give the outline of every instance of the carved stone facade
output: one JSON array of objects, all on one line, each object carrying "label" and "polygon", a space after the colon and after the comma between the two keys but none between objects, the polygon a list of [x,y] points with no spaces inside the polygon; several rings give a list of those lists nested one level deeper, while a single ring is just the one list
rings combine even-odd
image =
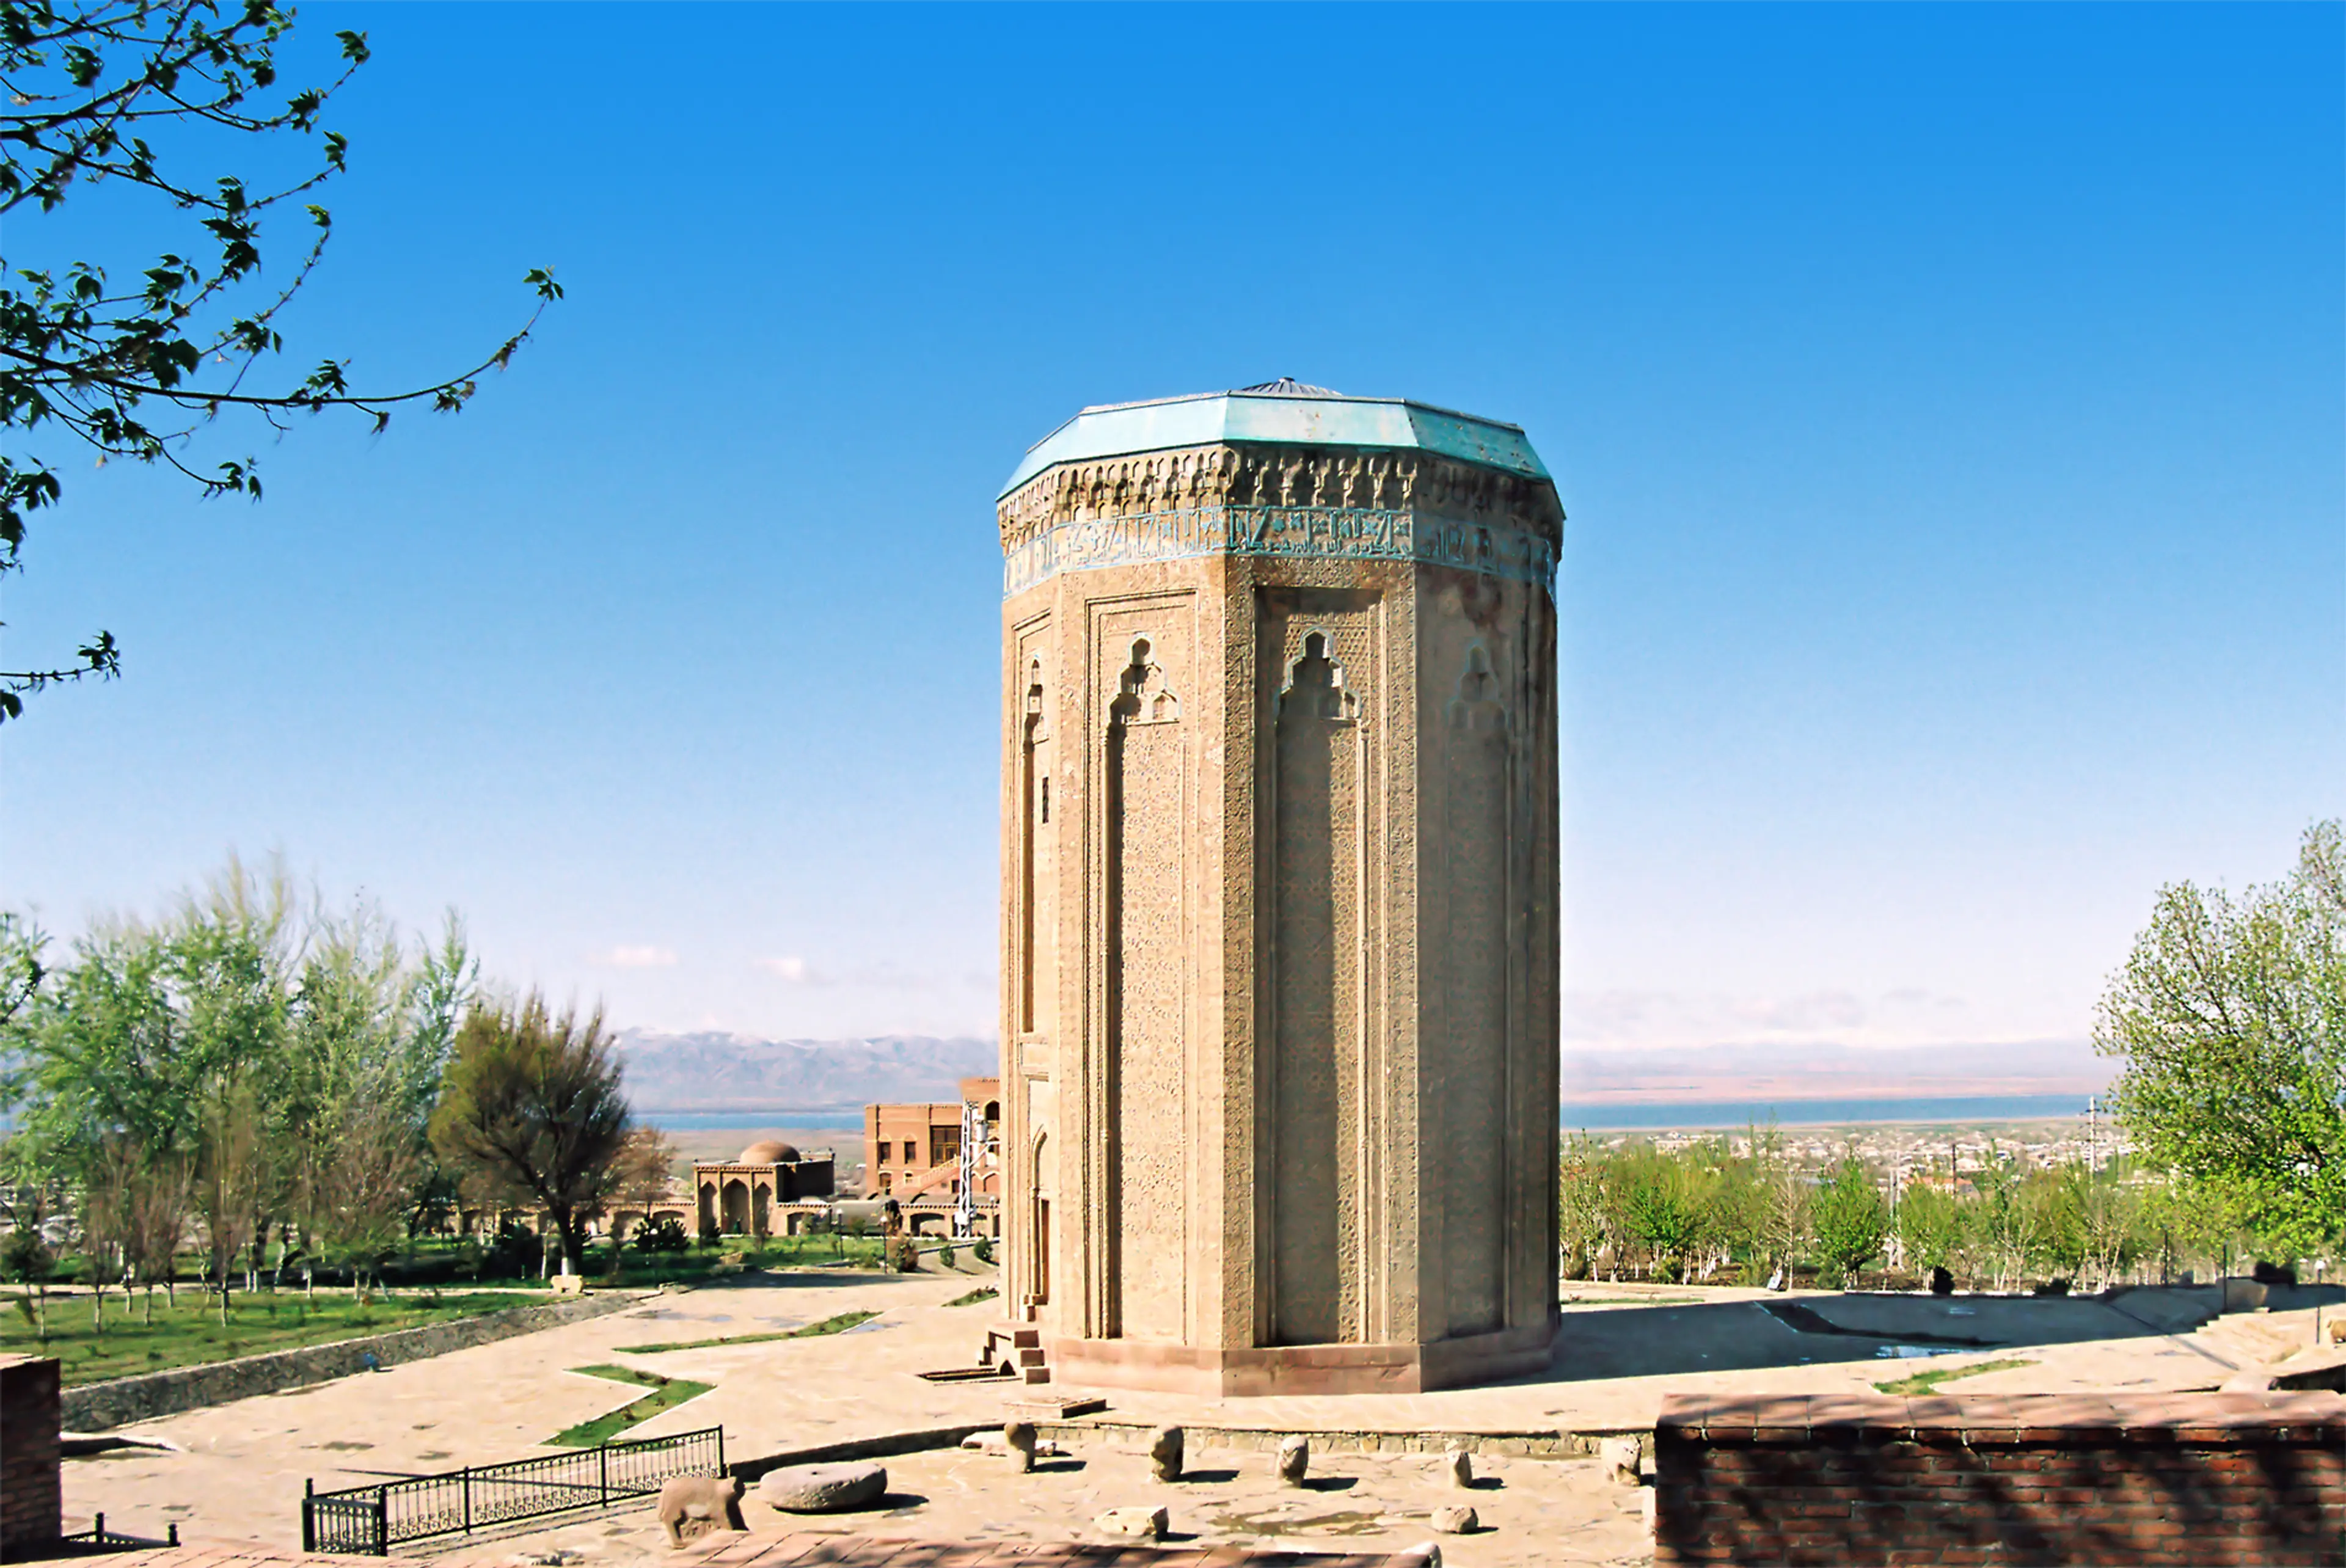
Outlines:
[{"label": "carved stone facade", "polygon": [[[1015,1319],[1041,1328],[1061,1379],[1230,1394],[1436,1388],[1544,1367],[1555,1330],[1558,960],[1555,567],[1563,519],[1554,484],[1515,427],[1384,400],[1349,399],[1285,385],[1086,412],[1031,453],[998,507],[1005,559],[1003,1042],[1005,1300]],[[1163,433],[1217,434],[1153,450]]]}]

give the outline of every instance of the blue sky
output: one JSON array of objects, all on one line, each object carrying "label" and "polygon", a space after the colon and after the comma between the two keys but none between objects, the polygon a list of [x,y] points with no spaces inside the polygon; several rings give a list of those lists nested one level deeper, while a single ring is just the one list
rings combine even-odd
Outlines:
[{"label": "blue sky", "polygon": [[[217,455],[260,455],[267,501],[200,503],[154,475],[40,445],[70,481],[0,604],[14,663],[107,626],[127,647],[121,684],[42,698],[0,734],[0,898],[68,934],[103,909],[151,909],[227,854],[278,851],[336,898],[363,889],[411,924],[459,906],[493,973],[607,1004],[617,1023],[793,1036],[993,1028],[998,486],[1024,450],[1081,405],[1296,377],[1358,393],[1412,396],[1521,423],[1557,477],[1569,515],[1562,582],[1569,1045],[2075,1043],[2160,881],[2277,876],[2308,820],[2346,810],[2346,13],[2336,7],[812,9],[309,5],[301,36],[362,26],[376,52],[332,119],[354,139],[331,261],[289,320],[292,366],[332,351],[375,384],[444,374],[525,315],[525,268],[556,266],[570,297],[462,417],[220,433]],[[95,195],[5,236],[9,265],[113,254],[127,268],[162,233]]]}]

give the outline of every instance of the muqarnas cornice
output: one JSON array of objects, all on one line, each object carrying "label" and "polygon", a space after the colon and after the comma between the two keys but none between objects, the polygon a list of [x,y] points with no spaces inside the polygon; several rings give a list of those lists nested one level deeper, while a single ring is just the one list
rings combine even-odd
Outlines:
[{"label": "muqarnas cornice", "polygon": [[1066,571],[1217,555],[1417,561],[1541,585],[1552,594],[1565,515],[1553,483],[1414,451],[1220,444],[1059,464],[1043,472],[1002,499],[997,507],[1006,597]]}]

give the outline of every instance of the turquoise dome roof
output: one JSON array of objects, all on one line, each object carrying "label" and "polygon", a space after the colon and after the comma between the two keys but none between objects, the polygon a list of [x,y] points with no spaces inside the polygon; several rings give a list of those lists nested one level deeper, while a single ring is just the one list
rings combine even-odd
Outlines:
[{"label": "turquoise dome roof", "polygon": [[1215,392],[1086,408],[1031,447],[999,494],[1006,497],[1045,470],[1059,463],[1226,443],[1284,445],[1314,444],[1386,449],[1420,449],[1467,463],[1541,480],[1551,479],[1519,426],[1402,399],[1354,397],[1283,379],[1275,382]]}]

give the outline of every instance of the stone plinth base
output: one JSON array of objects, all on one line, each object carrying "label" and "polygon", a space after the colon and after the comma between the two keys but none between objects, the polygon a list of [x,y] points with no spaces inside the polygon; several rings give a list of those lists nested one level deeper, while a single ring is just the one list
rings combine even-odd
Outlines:
[{"label": "stone plinth base", "polygon": [[1545,1370],[1550,1363],[1554,1329],[1550,1327],[1452,1339],[1428,1344],[1321,1345],[1217,1350],[1144,1340],[1059,1339],[1051,1343],[1048,1353],[1055,1380],[1062,1384],[1142,1389],[1219,1397],[1370,1393],[1411,1393],[1499,1380]]}]

